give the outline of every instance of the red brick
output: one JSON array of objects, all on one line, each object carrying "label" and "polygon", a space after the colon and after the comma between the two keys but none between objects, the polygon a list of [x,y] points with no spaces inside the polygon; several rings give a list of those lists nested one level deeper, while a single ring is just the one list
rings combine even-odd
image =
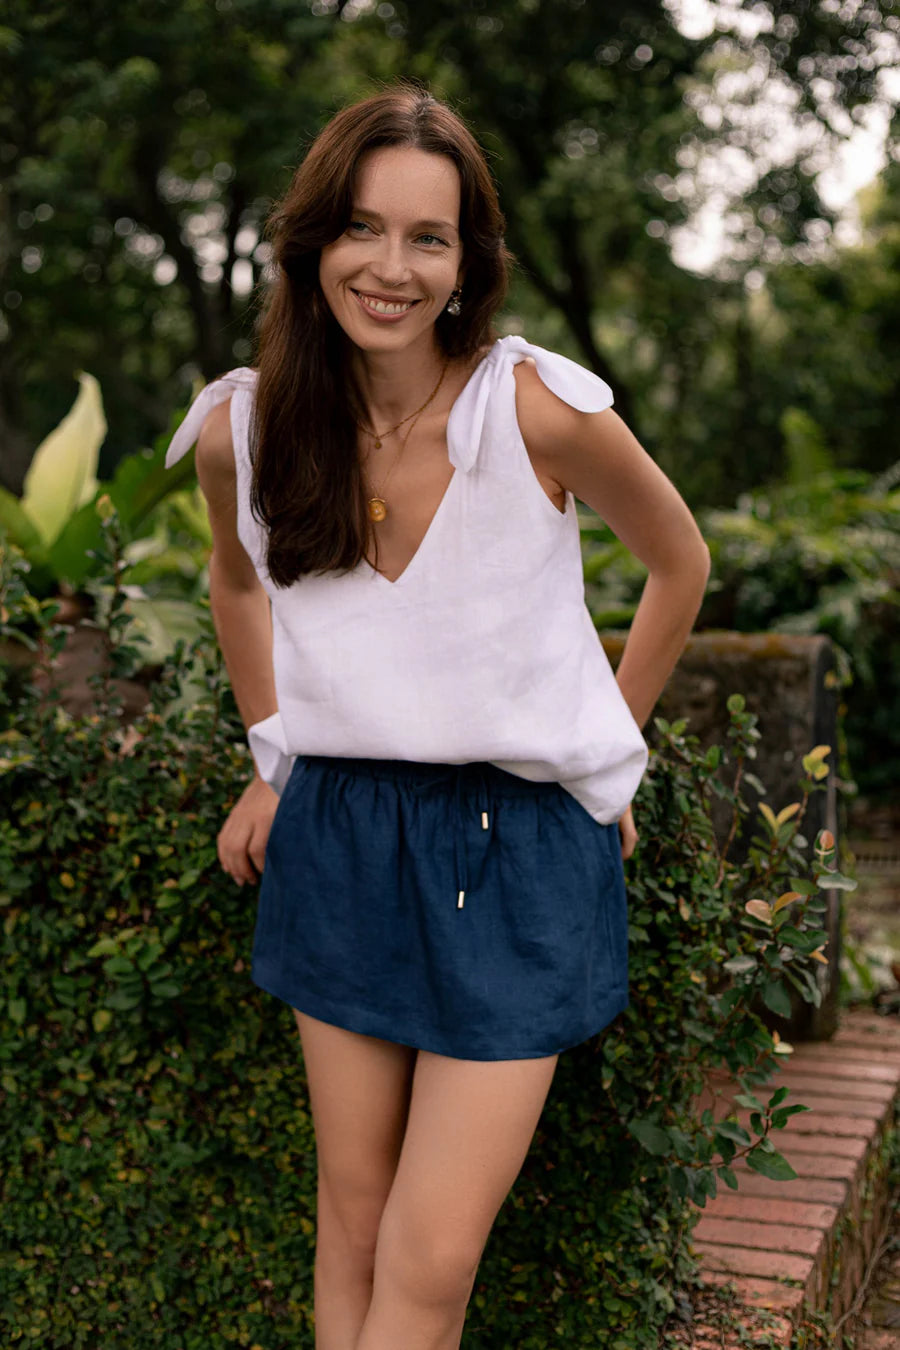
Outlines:
[{"label": "red brick", "polygon": [[[853,1182],[856,1178],[860,1168],[859,1160],[826,1153],[792,1151],[787,1157],[799,1177],[812,1177]],[[746,1164],[741,1160],[735,1160],[733,1168],[740,1173],[741,1179],[745,1174]],[[775,1183],[784,1186],[790,1183]]]},{"label": "red brick", "polygon": [[[892,1096],[882,1101],[875,1101],[849,1093],[839,1096],[826,1094],[820,1086],[818,1090],[811,1088],[804,1091],[793,1091],[785,1101],[784,1105],[795,1103],[810,1106],[810,1112],[804,1114],[829,1114],[853,1117],[862,1117],[879,1121],[887,1114]],[[881,1085],[889,1089],[889,1085]]]},{"label": "red brick", "polygon": [[720,1271],[742,1276],[750,1276],[786,1280],[798,1283],[804,1295],[811,1303],[816,1293],[816,1264],[812,1258],[800,1255],[692,1241],[691,1245],[700,1259],[704,1277],[706,1271]]},{"label": "red brick", "polygon": [[742,1218],[726,1218],[704,1214],[692,1232],[692,1241],[737,1247],[752,1248],[771,1253],[794,1253],[811,1257],[817,1261],[822,1254],[824,1245],[823,1231],[816,1227],[789,1226],[777,1223],[758,1222]]},{"label": "red brick", "polygon": [[[814,1308],[828,1306],[835,1318],[849,1307],[868,1259],[887,1223],[889,1198],[882,1182],[864,1207],[859,1192],[869,1161],[882,1140],[893,1102],[900,1096],[900,1019],[880,1019],[868,1010],[844,1016],[841,1029],[832,1042],[800,1044],[790,1058],[781,1062],[769,1082],[754,1089],[756,1096],[765,1103],[776,1087],[788,1087],[787,1106],[797,1101],[813,1109],[792,1117],[785,1129],[772,1132],[771,1141],[799,1173],[792,1182],[775,1182],[749,1170],[742,1159],[732,1163],[740,1186],[736,1193],[719,1184],[718,1196],[708,1202],[697,1220],[692,1244],[701,1263],[701,1278],[709,1285],[741,1283],[746,1307],[760,1302],[797,1317],[804,1296]],[[717,1116],[734,1115],[746,1127],[751,1114],[730,1105],[739,1090],[725,1073],[713,1074],[702,1104],[711,1106]],[[841,1265],[835,1289],[830,1290],[829,1268],[834,1256],[834,1234],[841,1214],[851,1220],[841,1251]]]},{"label": "red brick", "polygon": [[711,1286],[721,1286],[730,1285],[734,1287],[738,1298],[742,1303],[752,1306],[767,1308],[786,1313],[790,1316],[797,1316],[803,1308],[803,1289],[799,1286],[788,1285],[772,1280],[750,1277],[733,1276],[721,1271],[703,1270],[702,1275],[703,1284]]},{"label": "red brick", "polygon": [[[900,1065],[900,1048],[878,1042],[871,1038],[860,1037],[853,1041],[845,1041],[837,1045],[818,1043],[804,1047],[802,1062],[841,1062],[853,1064],[870,1063],[889,1068]],[[791,1056],[792,1060],[796,1061],[796,1056]]]},{"label": "red brick", "polygon": [[889,1042],[900,1043],[900,1021],[892,1017],[883,1017],[849,1012],[842,1018],[842,1023],[832,1040],[838,1040],[846,1036],[857,1034],[861,1031],[884,1039]]},{"label": "red brick", "polygon": [[892,1081],[857,1080],[850,1078],[835,1081],[825,1074],[804,1073],[802,1067],[797,1070],[788,1067],[779,1074],[778,1085],[790,1087],[790,1094],[786,1100],[785,1106],[797,1101],[805,1103],[810,1094],[820,1094],[826,1081],[830,1092],[840,1092],[847,1102],[863,1099],[879,1103],[891,1103],[897,1092],[897,1085]]},{"label": "red brick", "polygon": [[860,1058],[846,1053],[841,1054],[826,1047],[820,1049],[816,1047],[802,1057],[792,1056],[790,1061],[793,1068],[802,1067],[803,1071],[818,1074],[826,1071],[830,1077],[836,1079],[865,1079],[896,1084],[898,1077],[896,1069],[891,1065]]},{"label": "red brick", "polygon": [[733,1196],[739,1200],[743,1197],[771,1197],[785,1201],[795,1200],[822,1203],[840,1207],[847,1202],[849,1195],[849,1183],[844,1180],[832,1180],[803,1176],[787,1181],[776,1181],[753,1172],[745,1167],[736,1172],[740,1187],[736,1193],[719,1184],[719,1196]]},{"label": "red brick", "polygon": [[882,1028],[887,1032],[900,1037],[900,1023],[894,1018],[876,1013],[867,1007],[847,1008],[842,1016],[841,1026],[871,1025],[878,1028]]},{"label": "red brick", "polygon": [[[772,1196],[755,1196],[745,1193],[742,1184],[740,1192],[723,1191],[707,1202],[702,1212],[704,1216],[719,1218],[738,1218],[763,1224],[784,1224],[830,1231],[836,1222],[840,1211],[839,1204],[812,1203],[806,1200],[776,1198]],[[780,1186],[786,1183],[773,1183]]]},{"label": "red brick", "polygon": [[794,1153],[824,1153],[859,1160],[865,1157],[869,1147],[869,1140],[864,1137],[831,1136],[823,1134],[808,1134],[784,1130],[773,1133],[772,1140],[778,1151],[788,1156]]},{"label": "red brick", "polygon": [[[791,1118],[788,1126],[776,1132],[779,1138],[784,1138],[788,1131],[800,1133],[871,1138],[876,1132],[878,1124],[863,1117],[844,1116],[823,1112],[815,1113],[815,1120],[812,1112],[798,1114]],[[749,1125],[751,1113],[742,1109],[737,1115],[738,1122],[746,1127]]]}]

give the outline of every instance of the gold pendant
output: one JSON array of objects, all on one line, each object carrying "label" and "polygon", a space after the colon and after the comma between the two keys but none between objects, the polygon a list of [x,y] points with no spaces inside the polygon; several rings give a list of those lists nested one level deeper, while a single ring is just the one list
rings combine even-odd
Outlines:
[{"label": "gold pendant", "polygon": [[382,442],[380,438],[376,437],[374,440],[374,448],[379,450],[382,446]]},{"label": "gold pendant", "polygon": [[384,520],[387,514],[385,501],[378,497],[374,497],[368,500],[368,513],[371,520],[375,522],[380,522]]}]

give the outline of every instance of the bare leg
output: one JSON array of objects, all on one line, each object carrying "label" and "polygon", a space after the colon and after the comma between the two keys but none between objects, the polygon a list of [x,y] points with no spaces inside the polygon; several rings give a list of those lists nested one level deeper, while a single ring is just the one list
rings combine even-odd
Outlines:
[{"label": "bare leg", "polygon": [[376,1246],[373,1297],[355,1350],[458,1350],[468,1302],[490,1228],[524,1161],[552,1081],[557,1057],[507,1061],[465,1061],[418,1051],[408,1121],[396,1174],[381,1220]]},{"label": "bare leg", "polygon": [[315,1350],[354,1350],[372,1295],[376,1240],[382,1211],[394,1177],[404,1135],[416,1050],[408,1047],[347,1031],[294,1010],[301,1038],[316,1137],[318,1168],[318,1203],[314,1290]]}]

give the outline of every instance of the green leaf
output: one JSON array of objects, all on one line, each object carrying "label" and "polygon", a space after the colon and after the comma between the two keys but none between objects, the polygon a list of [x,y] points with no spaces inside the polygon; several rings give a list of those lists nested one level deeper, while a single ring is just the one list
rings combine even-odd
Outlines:
[{"label": "green leaf", "polygon": [[772,1119],[777,1128],[782,1128],[789,1117],[800,1112],[808,1111],[812,1108],[803,1104],[797,1103],[786,1107],[783,1107],[774,1112]]},{"label": "green leaf", "polygon": [[56,576],[68,582],[72,587],[80,588],[86,579],[97,572],[97,562],[90,554],[101,548],[103,533],[101,521],[96,509],[94,498],[71,515],[64,523],[58,535],[47,550],[48,562]]},{"label": "green leaf", "polygon": [[102,955],[114,955],[119,953],[119,945],[115,938],[109,937],[103,937],[91,946],[86,954],[90,957]]},{"label": "green leaf", "polygon": [[119,989],[110,994],[106,1001],[107,1007],[117,1010],[126,1011],[134,1008],[140,1004],[142,996],[140,991],[133,993],[123,989]]},{"label": "green leaf", "polygon": [[169,470],[165,468],[165,456],[170,436],[159,437],[151,454],[143,452],[126,456],[119,462],[109,487],[110,496],[124,524],[130,527],[141,525],[160,502],[173,493],[188,486],[196,480],[193,456],[187,455]]},{"label": "green leaf", "polygon": [[731,973],[737,974],[744,973],[755,970],[758,964],[757,958],[748,954],[742,954],[731,958],[723,963],[723,968]]},{"label": "green leaf", "polygon": [[746,702],[745,697],[739,693],[734,693],[729,696],[726,704],[727,710],[731,713],[739,713],[745,711]]},{"label": "green leaf", "polygon": [[103,969],[105,974],[112,978],[123,975],[132,975],[136,973],[134,963],[123,955],[119,954],[111,957],[103,964]]},{"label": "green leaf", "polygon": [[747,1131],[737,1122],[726,1120],[722,1120],[716,1123],[715,1129],[716,1135],[721,1135],[740,1145],[746,1146],[751,1143],[751,1138]]},{"label": "green leaf", "polygon": [[155,901],[155,907],[159,910],[167,910],[178,906],[183,903],[184,899],[183,894],[179,890],[170,888],[162,892]]},{"label": "green leaf", "polygon": [[786,1086],[780,1086],[769,1099],[768,1106],[771,1109],[779,1105],[787,1096],[790,1089]]},{"label": "green leaf", "polygon": [[154,997],[163,998],[172,998],[177,996],[181,991],[180,986],[172,980],[155,983],[150,982],[150,992]]},{"label": "green leaf", "polygon": [[783,984],[778,980],[771,980],[763,987],[762,994],[763,1002],[771,1011],[784,1018],[788,1018],[791,1013],[791,1003],[789,995]]},{"label": "green leaf", "polygon": [[745,1155],[747,1164],[752,1170],[770,1179],[777,1180],[787,1180],[796,1179],[797,1173],[785,1158],[777,1152],[766,1152],[758,1146]]},{"label": "green leaf", "polygon": [[818,878],[818,884],[821,889],[829,890],[834,889],[846,891],[852,891],[857,889],[858,884],[856,880],[846,877],[838,871],[825,873]]},{"label": "green leaf", "polygon": [[670,1136],[666,1130],[647,1120],[640,1119],[629,1122],[629,1130],[648,1152],[657,1156],[665,1155],[671,1150],[672,1144]]},{"label": "green leaf", "polygon": [[37,530],[43,542],[48,545],[56,539],[68,519],[95,494],[98,485],[96,475],[99,452],[107,430],[98,381],[91,375],[81,371],[79,375],[79,392],[70,411],[37,448],[25,478],[22,508]]},{"label": "green leaf", "polygon": [[721,1167],[717,1169],[718,1175],[731,1190],[738,1190],[738,1180],[733,1170],[729,1167]]},{"label": "green leaf", "polygon": [[734,1097],[735,1103],[749,1110],[763,1111],[764,1108],[761,1102],[751,1093],[742,1093]]},{"label": "green leaf", "polygon": [[19,547],[30,557],[33,553],[41,548],[41,537],[36,527],[23,509],[18,498],[6,489],[0,486],[0,529],[5,530],[10,541]]}]

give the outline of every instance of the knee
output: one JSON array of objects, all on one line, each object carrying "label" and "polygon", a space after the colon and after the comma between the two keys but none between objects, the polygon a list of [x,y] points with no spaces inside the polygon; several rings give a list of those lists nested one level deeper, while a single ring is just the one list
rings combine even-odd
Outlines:
[{"label": "knee", "polygon": [[466,1305],[471,1294],[483,1249],[483,1242],[468,1235],[442,1229],[424,1230],[420,1224],[396,1225],[386,1214],[379,1237],[375,1274],[376,1283],[381,1280],[420,1306],[458,1308]]},{"label": "knee", "polygon": [[384,1201],[384,1196],[362,1192],[337,1194],[321,1179],[318,1194],[317,1245],[362,1274],[373,1275],[379,1227]]}]

